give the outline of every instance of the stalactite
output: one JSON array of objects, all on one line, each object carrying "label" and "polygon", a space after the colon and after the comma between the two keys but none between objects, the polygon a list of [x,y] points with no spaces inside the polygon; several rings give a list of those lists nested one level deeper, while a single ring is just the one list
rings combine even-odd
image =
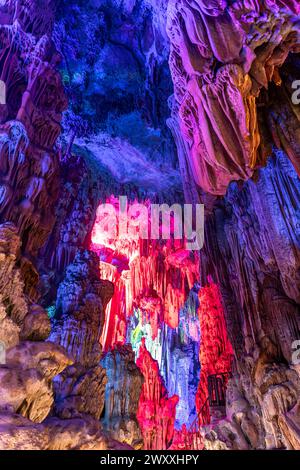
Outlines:
[{"label": "stalactite", "polygon": [[139,353],[137,364],[141,371],[145,379],[142,389],[137,416],[143,434],[144,444],[144,449],[148,450],[155,449],[160,449],[164,450],[169,448],[172,442],[175,421],[176,405],[179,398],[175,395],[169,398],[167,391],[160,376],[158,364],[153,359],[145,347],[145,342],[143,339]]},{"label": "stalactite", "polygon": [[[99,222],[96,218],[92,236],[91,249],[97,252],[100,258],[100,269],[102,278],[112,280],[115,285],[115,295],[110,304],[107,313],[107,318],[102,339],[103,347],[107,350],[117,344],[123,344],[126,340],[126,327],[127,317],[131,316],[135,307],[146,310],[154,327],[152,334],[156,330],[161,321],[173,328],[178,326],[180,308],[183,306],[189,292],[198,278],[199,260],[197,253],[190,252],[184,248],[184,240],[141,240],[120,239],[106,240],[96,227]],[[159,301],[161,311],[159,315],[155,306]],[[108,200],[118,204],[114,197]],[[145,201],[146,206],[150,206],[150,201]],[[157,320],[154,326],[154,316]]]},{"label": "stalactite", "polygon": [[233,350],[228,337],[225,321],[225,314],[218,286],[210,280],[209,284],[203,287],[200,292],[200,303],[199,316],[201,331],[201,346],[200,353],[201,371],[200,382],[197,394],[197,409],[199,413],[199,424],[207,424],[210,420],[209,408],[205,408],[203,413],[200,413],[204,406],[208,398],[208,376],[220,373],[230,374],[232,368]]}]

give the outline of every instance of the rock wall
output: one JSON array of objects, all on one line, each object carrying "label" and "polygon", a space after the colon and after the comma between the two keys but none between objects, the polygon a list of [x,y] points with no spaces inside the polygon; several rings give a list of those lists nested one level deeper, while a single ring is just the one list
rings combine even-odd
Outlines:
[{"label": "rock wall", "polygon": [[130,345],[117,346],[112,350],[106,353],[103,358],[101,363],[106,370],[107,378],[107,382],[105,394],[105,408],[102,423],[105,429],[109,431],[110,435],[119,442],[126,443],[136,449],[143,449],[143,439],[137,419],[137,415],[142,385],[144,381],[144,377],[135,363],[135,356]]},{"label": "rock wall", "polygon": [[[1,7],[1,78],[6,86],[6,104],[1,104],[1,177],[1,226],[1,339],[4,350],[1,365],[1,448],[29,448],[33,431],[44,426],[39,425],[50,413],[54,401],[52,378],[72,362],[63,349],[56,344],[44,342],[50,332],[50,323],[46,312],[36,303],[38,274],[34,266],[34,257],[50,232],[53,224],[52,212],[57,190],[55,175],[58,163],[54,145],[60,129],[59,123],[62,111],[66,104],[59,76],[53,67],[56,60],[50,39],[45,35],[49,21],[40,23],[37,12],[30,13],[28,2],[5,2]],[[32,442],[34,448],[51,447],[49,434],[45,431],[44,439],[36,437]],[[31,28],[32,34],[28,36],[26,28]]]},{"label": "rock wall", "polygon": [[[266,448],[298,448],[298,430],[297,420],[299,396],[299,372],[292,359],[293,344],[299,337],[299,210],[299,179],[291,163],[283,152],[277,150],[265,168],[260,171],[256,182],[250,180],[241,187],[234,183],[230,186],[226,197],[219,205],[207,224],[206,256],[202,258],[207,273],[211,271],[219,282],[226,310],[227,329],[235,352],[236,373],[228,392],[228,414],[239,428],[243,430],[246,437],[247,446]],[[233,446],[224,437],[227,447]]]}]

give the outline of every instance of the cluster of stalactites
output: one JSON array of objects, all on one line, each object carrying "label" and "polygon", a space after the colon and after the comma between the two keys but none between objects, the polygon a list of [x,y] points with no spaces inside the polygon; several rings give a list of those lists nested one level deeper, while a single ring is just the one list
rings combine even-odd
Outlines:
[{"label": "cluster of stalactites", "polygon": [[[264,164],[270,149],[261,138],[261,132],[257,109],[257,101],[262,89],[267,90],[271,81],[277,86],[281,86],[280,68],[285,61],[289,53],[300,52],[300,34],[298,17],[300,5],[295,1],[253,1],[245,2],[225,0],[221,2],[197,0],[191,4],[185,0],[169,0],[167,29],[171,44],[169,61],[175,94],[174,110],[172,120],[179,120],[181,132],[187,144],[187,154],[189,169],[197,186],[214,195],[224,195],[230,182],[234,180],[247,180],[252,176],[255,169]],[[177,144],[181,147],[180,137],[176,136]],[[175,124],[169,123],[172,129],[176,128]],[[184,156],[180,166],[185,166]],[[291,161],[298,161],[292,154]],[[296,150],[289,148],[291,154]]]},{"label": "cluster of stalactites", "polygon": [[111,280],[114,285],[114,295],[106,310],[106,317],[101,340],[104,351],[111,351],[126,344],[130,344],[135,355],[136,362],[144,377],[137,416],[142,433],[146,449],[168,448],[172,443],[174,429],[180,430],[184,426],[186,436],[192,435],[191,427],[198,418],[198,413],[207,397],[207,378],[209,374],[229,371],[231,364],[231,347],[227,337],[223,309],[218,288],[214,283],[202,289],[197,280],[199,275],[199,258],[197,254],[185,250],[181,243],[173,240],[159,241],[140,240],[130,243],[117,237],[109,240],[104,238],[97,219],[93,231],[91,247],[99,256],[101,278]]},{"label": "cluster of stalactites", "polygon": [[[102,338],[103,350],[107,350],[118,344],[125,344],[127,336],[127,323],[137,309],[144,313],[141,318],[150,317],[153,340],[157,337],[162,324],[168,325],[172,328],[177,328],[179,321],[179,311],[183,306],[189,292],[199,276],[199,258],[198,254],[185,249],[185,241],[172,238],[167,240],[150,240],[116,237],[112,239],[105,237],[101,228],[101,220],[97,216],[92,235],[91,249],[99,254],[100,262],[100,271],[102,279],[107,279],[113,282],[115,287],[115,294],[108,308]],[[112,196],[107,202],[116,205],[116,199]],[[150,201],[145,201],[145,205],[150,205]]]}]

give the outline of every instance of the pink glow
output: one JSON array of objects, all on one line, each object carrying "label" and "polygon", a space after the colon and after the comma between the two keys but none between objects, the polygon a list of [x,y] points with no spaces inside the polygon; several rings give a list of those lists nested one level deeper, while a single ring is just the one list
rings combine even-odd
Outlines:
[{"label": "pink glow", "polygon": [[[103,279],[108,279],[114,283],[115,291],[113,298],[107,307],[106,318],[101,341],[105,352],[117,344],[124,344],[126,340],[126,318],[132,315],[134,305],[148,312],[153,333],[157,334],[159,324],[163,321],[172,328],[176,328],[178,324],[178,312],[185,302],[187,293],[199,276],[199,259],[197,255],[192,253],[184,248],[185,240],[147,240],[119,239],[107,240],[99,231],[97,218],[92,233],[91,249],[100,255],[100,272]],[[112,195],[106,202],[118,206],[118,200]],[[151,204],[147,200],[146,205]]]}]

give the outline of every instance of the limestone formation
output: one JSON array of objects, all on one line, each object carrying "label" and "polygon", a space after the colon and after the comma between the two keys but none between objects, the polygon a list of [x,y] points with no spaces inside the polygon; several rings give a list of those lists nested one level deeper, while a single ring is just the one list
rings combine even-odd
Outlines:
[{"label": "limestone formation", "polygon": [[[253,450],[300,450],[300,80],[300,9],[298,0],[85,0],[1,0],[0,5],[0,450]],[[181,205],[204,203],[204,248],[190,251],[187,230],[193,224]],[[163,213],[160,219],[161,230],[154,236],[152,215],[153,205]],[[120,196],[126,196],[126,211],[121,210]]]}]

